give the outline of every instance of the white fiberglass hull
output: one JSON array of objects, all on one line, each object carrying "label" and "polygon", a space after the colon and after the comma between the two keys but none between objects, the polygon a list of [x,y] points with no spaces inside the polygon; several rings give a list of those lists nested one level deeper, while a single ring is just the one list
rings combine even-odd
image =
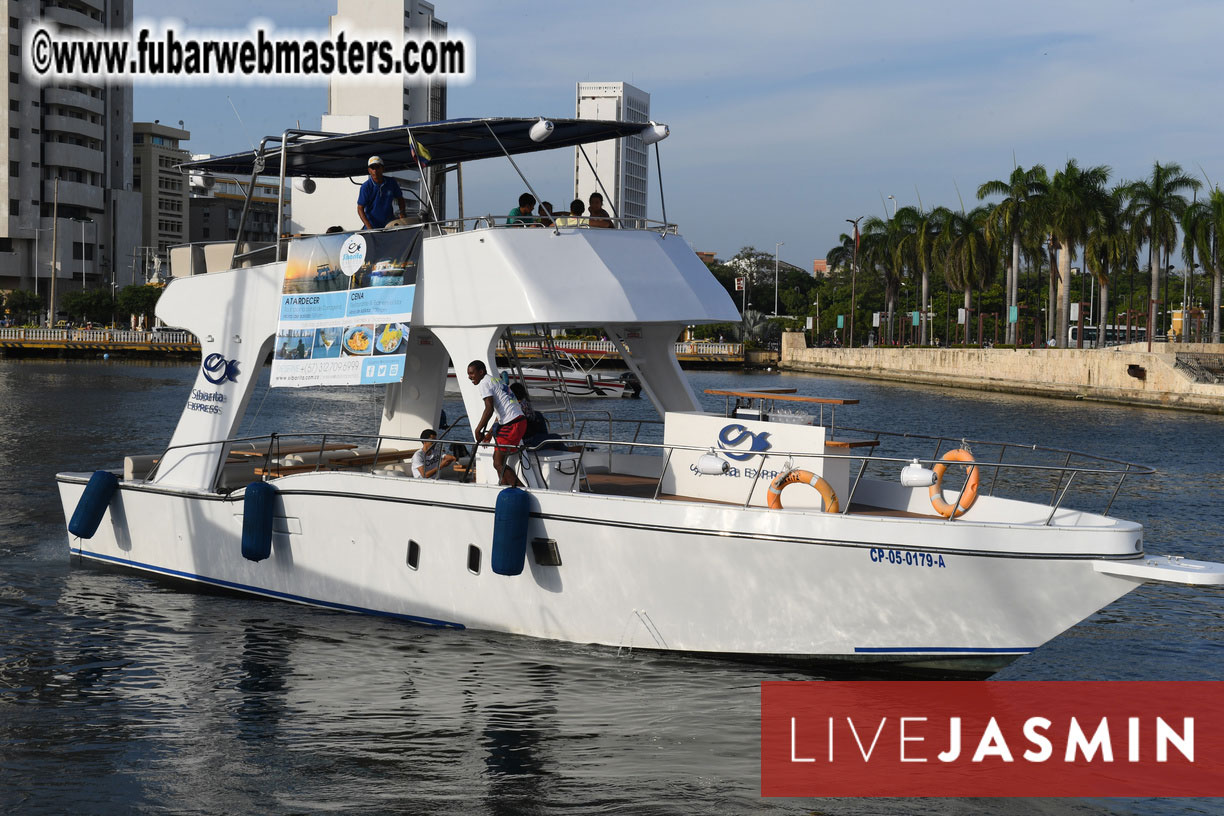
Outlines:
[{"label": "white fiberglass hull", "polygon": [[[581,643],[705,653],[906,663],[912,665],[997,667],[1035,648],[1140,584],[1143,579],[1102,573],[1099,565],[1134,559],[1137,524],[1084,530],[787,511],[544,491],[533,492],[529,538],[556,541],[561,566],[540,566],[529,547],[521,575],[499,576],[489,567],[497,487],[350,473],[311,473],[279,479],[273,554],[259,563],[241,557],[243,496],[183,492],[124,482],[91,540],[71,539],[72,554],[119,566],[286,600],[441,625],[483,629]],[[65,513],[71,516],[88,476],[64,473],[59,482]],[[479,571],[470,570],[470,546],[480,549]],[[408,563],[410,541],[420,547],[416,568]]]}]

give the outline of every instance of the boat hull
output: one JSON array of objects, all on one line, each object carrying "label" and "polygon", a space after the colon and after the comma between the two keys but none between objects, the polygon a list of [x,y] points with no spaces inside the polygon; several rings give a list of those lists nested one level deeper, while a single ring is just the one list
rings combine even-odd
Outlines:
[{"label": "boat hull", "polygon": [[[572,642],[682,652],[989,670],[1031,651],[1142,582],[1094,570],[1094,563],[1116,557],[1135,539],[1132,529],[1074,532],[1052,528],[1041,545],[1030,528],[1020,534],[1005,527],[850,516],[542,491],[532,493],[528,540],[555,543],[561,565],[543,565],[529,545],[523,573],[514,577],[496,574],[490,569],[497,487],[350,473],[311,473],[278,479],[271,557],[257,563],[242,558],[242,498],[121,483],[95,536],[70,540],[72,554],[117,566],[261,596],[433,625],[475,628]],[[59,479],[65,513],[71,515],[84,489],[87,474],[62,474]],[[472,547],[479,550],[479,568],[471,570]]]}]

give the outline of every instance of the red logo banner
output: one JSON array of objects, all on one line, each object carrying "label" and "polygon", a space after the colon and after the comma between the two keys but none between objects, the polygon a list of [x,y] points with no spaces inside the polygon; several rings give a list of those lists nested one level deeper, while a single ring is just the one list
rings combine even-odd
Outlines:
[{"label": "red logo banner", "polygon": [[768,682],[762,683],[761,780],[763,796],[981,797],[998,796],[1075,796],[1112,797],[1224,796],[1224,682]]}]

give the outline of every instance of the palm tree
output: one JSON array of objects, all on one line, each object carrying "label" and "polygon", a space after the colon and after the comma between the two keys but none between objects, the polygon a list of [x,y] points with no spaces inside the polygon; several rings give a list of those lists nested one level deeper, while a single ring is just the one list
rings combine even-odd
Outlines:
[{"label": "palm tree", "polygon": [[[1021,249],[1021,238],[1027,223],[1035,219],[1048,191],[1049,182],[1045,168],[1039,164],[1027,169],[1017,166],[1007,180],[991,180],[981,185],[977,192],[978,200],[995,195],[1002,195],[1006,197],[994,206],[986,226],[992,241],[1004,236],[1011,237],[1011,258],[1006,285],[1005,301],[1010,315],[1010,308],[1018,304],[1018,280]],[[1006,343],[1016,344],[1016,325],[1008,321]]]},{"label": "palm tree", "polygon": [[1150,267],[1152,278],[1148,312],[1150,331],[1155,332],[1155,305],[1159,300],[1159,279],[1162,251],[1166,252],[1177,240],[1177,224],[1188,205],[1182,190],[1197,190],[1202,185],[1198,180],[1184,173],[1178,163],[1163,165],[1156,161],[1151,178],[1133,183],[1128,191],[1130,202],[1127,212],[1137,239],[1148,241]]},{"label": "palm tree", "polygon": [[[929,290],[930,273],[936,266],[937,245],[943,232],[944,226],[951,214],[946,208],[938,207],[926,212],[911,208],[905,208],[909,213],[904,216],[907,227],[907,235],[902,244],[902,252],[913,259],[914,267],[921,275],[921,298],[917,305],[922,318],[920,322],[919,345],[926,345],[930,342],[927,309],[930,297]],[[899,218],[902,212],[898,210]]]},{"label": "palm tree", "polygon": [[1106,207],[1107,194],[1105,188],[1110,170],[1106,165],[1081,169],[1074,159],[1070,159],[1062,170],[1056,172],[1051,183],[1047,213],[1051,235],[1058,244],[1058,295],[1056,328],[1057,346],[1065,349],[1069,340],[1070,264],[1075,255],[1075,248],[1087,239],[1089,228],[1100,210]]},{"label": "palm tree", "polygon": [[1205,271],[1209,269],[1213,277],[1212,295],[1211,342],[1220,343],[1220,311],[1222,264],[1220,241],[1224,238],[1224,191],[1215,185],[1205,201],[1196,201],[1187,208],[1182,219],[1184,237],[1183,256],[1189,269],[1193,267],[1195,254]]},{"label": "palm tree", "polygon": [[901,279],[904,272],[901,255],[898,251],[902,237],[899,222],[895,219],[879,219],[873,216],[863,222],[863,229],[859,233],[858,262],[860,270],[864,267],[876,270],[884,281],[884,293],[885,309],[889,315],[889,327],[892,328],[892,314],[896,309],[897,293],[901,288]]},{"label": "palm tree", "polygon": [[1111,190],[1102,208],[1098,211],[1084,248],[1086,266],[1095,275],[1100,288],[1097,348],[1105,348],[1109,322],[1108,299],[1111,273],[1135,262],[1137,247],[1125,219],[1127,184],[1119,184]]},{"label": "palm tree", "polygon": [[938,256],[942,262],[945,278],[950,286],[963,291],[966,320],[964,334],[964,344],[969,344],[971,298],[972,290],[987,283],[996,269],[998,260],[997,244],[987,238],[985,226],[992,209],[983,205],[969,212],[949,212],[936,247]]}]

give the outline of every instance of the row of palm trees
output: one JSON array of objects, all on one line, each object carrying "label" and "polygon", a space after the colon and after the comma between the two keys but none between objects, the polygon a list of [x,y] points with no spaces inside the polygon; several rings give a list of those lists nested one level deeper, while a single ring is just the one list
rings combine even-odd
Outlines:
[{"label": "row of palm trees", "polygon": [[[878,274],[884,285],[889,328],[903,280],[921,280],[922,303],[928,303],[931,275],[941,275],[950,287],[964,293],[964,307],[969,313],[972,291],[992,284],[1002,271],[1007,307],[1018,307],[1020,263],[1049,270],[1049,308],[1045,332],[1065,348],[1069,334],[1071,263],[1080,256],[1101,287],[1099,326],[1109,325],[1109,284],[1118,274],[1139,269],[1141,250],[1147,249],[1146,266],[1151,270],[1151,296],[1144,308],[1152,325],[1159,296],[1159,274],[1182,235],[1181,258],[1188,270],[1199,264],[1212,276],[1211,342],[1220,342],[1222,256],[1220,243],[1224,235],[1224,191],[1214,185],[1204,199],[1197,198],[1203,184],[1175,163],[1155,163],[1150,178],[1109,185],[1110,167],[1081,167],[1073,158],[1051,176],[1043,166],[1017,167],[1008,178],[988,181],[977,189],[978,200],[1002,198],[970,209],[906,207],[897,209],[892,218],[865,219],[857,248],[854,236],[842,234],[840,243],[826,254],[830,267],[851,267],[857,253],[858,271]],[[1017,343],[1016,323],[1008,322],[1007,343]],[[929,343],[927,320],[921,321],[919,341]],[[1097,339],[1104,344],[1106,332],[1101,330]],[[965,320],[965,339],[968,343],[969,321]]]}]

